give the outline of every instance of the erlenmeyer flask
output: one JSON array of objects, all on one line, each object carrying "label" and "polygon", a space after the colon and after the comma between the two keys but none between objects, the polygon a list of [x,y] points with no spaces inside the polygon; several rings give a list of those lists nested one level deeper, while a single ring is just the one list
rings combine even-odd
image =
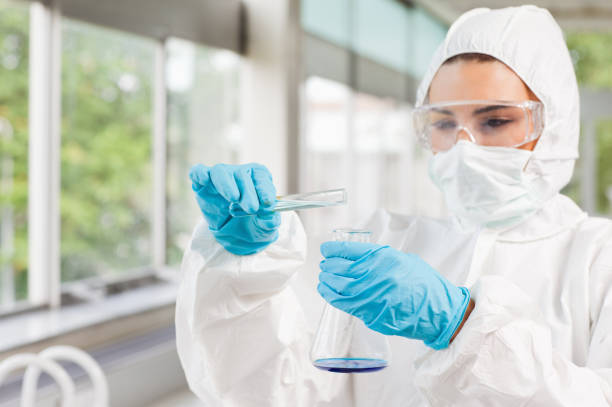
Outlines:
[{"label": "erlenmeyer flask", "polygon": [[[326,303],[311,351],[311,361],[315,367],[332,372],[344,373],[375,372],[387,367],[390,362],[390,351],[387,339],[384,335],[368,328],[361,320]],[[340,241],[369,242],[371,233],[365,230],[357,229],[335,229],[333,233],[333,240]]]}]

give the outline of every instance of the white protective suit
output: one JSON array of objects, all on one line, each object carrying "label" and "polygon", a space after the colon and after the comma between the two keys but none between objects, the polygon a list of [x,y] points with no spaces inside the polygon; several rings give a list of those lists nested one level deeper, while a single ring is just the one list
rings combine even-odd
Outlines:
[{"label": "white protective suit", "polygon": [[[558,192],[569,181],[577,154],[579,130],[579,101],[576,80],[561,31],[547,11],[531,6],[497,10],[477,9],[464,14],[452,27],[436,54],[418,92],[417,104],[422,104],[432,78],[444,60],[459,53],[476,52],[492,55],[512,68],[545,104],[545,128],[527,170],[540,176],[549,199],[539,211],[520,224],[504,230],[462,230],[455,221],[402,216],[379,210],[366,225],[379,243],[419,255],[453,283],[469,287],[476,307],[449,348],[435,352],[416,340],[391,336],[392,366],[375,374],[347,375],[319,371],[310,364],[309,351],[323,301],[316,293],[317,264],[304,268],[307,240],[297,215],[284,214],[278,241],[259,254],[241,257],[228,253],[215,241],[204,222],[197,226],[183,262],[183,278],[177,302],[176,318],[178,350],[190,387],[209,406],[256,407],[373,406],[611,406],[612,398],[612,222],[587,216],[569,199]],[[316,243],[311,258],[320,259]]]}]

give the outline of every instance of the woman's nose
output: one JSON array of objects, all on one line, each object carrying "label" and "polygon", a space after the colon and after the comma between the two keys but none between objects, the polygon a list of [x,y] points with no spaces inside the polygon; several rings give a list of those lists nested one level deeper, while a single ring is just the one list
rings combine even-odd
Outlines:
[{"label": "woman's nose", "polygon": [[476,142],[472,134],[468,128],[463,126],[458,129],[456,137],[456,142],[461,141],[459,140],[464,140],[472,142]]}]

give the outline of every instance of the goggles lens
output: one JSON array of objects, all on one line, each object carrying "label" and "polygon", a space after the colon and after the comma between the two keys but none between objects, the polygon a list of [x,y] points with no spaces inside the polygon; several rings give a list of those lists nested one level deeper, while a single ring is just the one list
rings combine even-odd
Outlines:
[{"label": "goggles lens", "polygon": [[533,101],[518,103],[481,101],[477,102],[468,101],[464,102],[449,102],[422,106],[413,111],[413,121],[417,136],[424,145],[435,152],[445,151],[453,147],[458,140],[464,139],[485,146],[516,147],[536,139],[541,134],[542,126],[542,113],[543,107],[541,103]]}]

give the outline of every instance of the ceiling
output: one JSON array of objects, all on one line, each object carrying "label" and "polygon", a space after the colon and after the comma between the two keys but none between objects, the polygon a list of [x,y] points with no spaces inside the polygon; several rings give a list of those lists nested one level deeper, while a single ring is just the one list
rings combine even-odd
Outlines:
[{"label": "ceiling", "polygon": [[[569,31],[597,31],[612,32],[612,0],[533,0],[525,2],[546,8],[552,13],[564,30]],[[462,13],[473,8],[480,7],[499,8],[524,4],[516,1],[503,0],[412,0],[412,2],[422,7],[446,23],[450,24]]]}]

